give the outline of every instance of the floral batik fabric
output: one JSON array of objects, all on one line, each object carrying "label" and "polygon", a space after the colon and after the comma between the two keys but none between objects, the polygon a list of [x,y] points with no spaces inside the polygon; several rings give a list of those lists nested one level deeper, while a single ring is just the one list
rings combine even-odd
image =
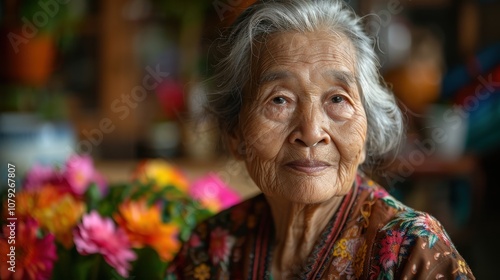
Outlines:
[{"label": "floral batik fabric", "polygon": [[[342,203],[325,228],[305,263],[292,272],[292,279],[475,279],[469,267],[457,251],[440,223],[427,213],[416,211],[402,204],[391,196],[381,187],[362,175],[358,175],[351,190],[343,199]],[[272,255],[274,243],[274,228],[270,207],[262,194],[220,213],[198,225],[175,259],[168,268],[165,279],[272,279],[271,272]]]}]

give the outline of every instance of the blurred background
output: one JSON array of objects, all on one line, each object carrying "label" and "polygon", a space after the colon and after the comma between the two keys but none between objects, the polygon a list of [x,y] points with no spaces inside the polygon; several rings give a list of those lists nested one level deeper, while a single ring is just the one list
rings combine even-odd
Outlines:
[{"label": "blurred background", "polygon": [[[61,163],[70,155],[76,153],[92,155],[100,171],[111,180],[125,180],[138,160],[146,158],[166,158],[180,165],[190,176],[213,170],[246,198],[258,192],[239,162],[230,159],[221,147],[217,133],[206,120],[197,118],[202,109],[205,89],[203,82],[212,69],[214,40],[252,0],[195,0],[173,1],[149,0],[2,0],[0,6],[0,154],[3,166],[14,162],[21,174],[36,162],[48,164]],[[394,195],[412,207],[429,212],[441,221],[479,279],[492,279],[495,274],[495,252],[500,250],[499,212],[495,204],[500,195],[496,174],[500,164],[500,45],[500,0],[463,1],[439,0],[358,0],[348,2],[361,15],[365,15],[366,28],[376,41],[375,47],[380,58],[382,75],[393,89],[407,118],[407,139],[401,154],[385,172],[374,174]]]}]

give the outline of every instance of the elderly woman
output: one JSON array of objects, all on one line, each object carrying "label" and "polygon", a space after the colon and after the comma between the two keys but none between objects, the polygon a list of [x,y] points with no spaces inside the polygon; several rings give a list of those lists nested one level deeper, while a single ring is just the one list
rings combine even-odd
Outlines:
[{"label": "elderly woman", "polygon": [[372,163],[394,150],[403,134],[402,116],[391,93],[380,81],[372,42],[362,29],[359,18],[341,1],[335,0],[259,1],[246,10],[234,24],[225,42],[225,56],[217,66],[216,89],[209,97],[209,107],[216,118],[232,153],[244,162],[251,177],[263,193],[215,216],[199,225],[168,270],[167,279],[414,279],[461,279],[474,278],[467,264],[457,251],[439,222],[428,214],[416,211],[398,202],[382,188],[358,171],[360,165]]}]

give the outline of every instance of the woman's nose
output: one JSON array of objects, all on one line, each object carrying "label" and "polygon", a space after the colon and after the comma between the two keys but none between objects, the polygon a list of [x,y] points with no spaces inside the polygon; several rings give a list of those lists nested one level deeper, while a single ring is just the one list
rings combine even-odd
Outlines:
[{"label": "woman's nose", "polygon": [[306,147],[312,147],[321,144],[329,144],[331,140],[330,136],[327,132],[328,118],[325,113],[320,106],[318,109],[311,105],[306,108],[298,113],[296,117],[296,127],[292,132],[289,137],[289,142],[292,144],[297,144]]}]

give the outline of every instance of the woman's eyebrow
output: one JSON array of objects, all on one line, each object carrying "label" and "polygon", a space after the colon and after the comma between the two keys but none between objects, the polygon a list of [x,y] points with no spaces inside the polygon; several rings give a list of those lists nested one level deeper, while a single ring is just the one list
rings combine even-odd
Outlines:
[{"label": "woman's eyebrow", "polygon": [[355,83],[356,79],[354,75],[350,72],[341,70],[328,70],[326,71],[325,71],[324,75],[328,76],[333,77],[334,80],[339,81],[344,84],[346,85],[350,85]]},{"label": "woman's eyebrow", "polygon": [[285,71],[269,71],[271,72],[266,72],[262,75],[261,76],[258,82],[259,87],[260,86],[267,83],[282,79],[285,79],[291,76],[291,75],[289,72]]},{"label": "woman's eyebrow", "polygon": [[[347,71],[339,70],[331,69],[333,70],[328,70],[324,72],[324,75],[329,76],[335,80],[340,82],[346,85],[350,85],[355,83],[356,79],[352,73]],[[277,80],[289,78],[292,75],[286,71],[271,71],[263,74],[258,81],[258,85],[260,86],[270,82],[276,81]]]}]

